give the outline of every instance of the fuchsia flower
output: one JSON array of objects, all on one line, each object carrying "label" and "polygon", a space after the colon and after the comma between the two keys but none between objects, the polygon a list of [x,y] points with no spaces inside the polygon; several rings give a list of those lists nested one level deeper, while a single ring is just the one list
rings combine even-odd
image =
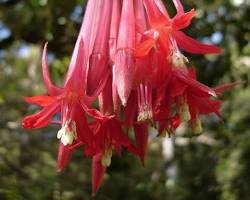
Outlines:
[{"label": "fuchsia flower", "polygon": [[26,97],[25,100],[29,103],[37,104],[39,106],[44,107],[41,111],[35,114],[25,117],[22,122],[22,126],[27,129],[36,128],[41,128],[47,126],[51,122],[52,118],[58,111],[61,115],[61,122],[62,128],[58,132],[57,136],[61,141],[63,145],[59,144],[58,165],[58,169],[60,172],[66,164],[70,157],[72,150],[67,147],[80,141],[87,145],[86,153],[90,150],[87,148],[92,148],[91,141],[92,136],[89,128],[87,122],[85,111],[86,104],[90,104],[94,99],[89,97],[84,94],[86,87],[84,83],[85,76],[84,65],[86,65],[86,58],[84,52],[83,42],[81,39],[78,45],[78,52],[77,56],[71,59],[76,59],[74,68],[71,72],[67,74],[66,81],[63,88],[60,88],[53,85],[49,77],[48,67],[46,61],[46,53],[47,45],[45,45],[43,53],[42,65],[44,81],[47,88],[48,94],[44,96]]},{"label": "fuchsia flower", "polygon": [[[180,0],[172,0],[178,13],[171,19],[161,0],[89,0],[81,29],[72,56],[65,82],[62,88],[54,86],[51,82],[46,61],[46,44],[43,51],[42,62],[43,75],[48,94],[34,97],[24,97],[27,102],[41,106],[42,110],[23,119],[22,126],[27,129],[42,128],[53,122],[53,117],[56,113],[60,113],[61,119],[58,123],[62,126],[57,135],[60,140],[58,154],[58,172],[62,171],[68,163],[74,149],[81,146],[85,146],[85,155],[93,157],[92,164],[92,190],[95,195],[101,184],[106,168],[110,166],[113,150],[121,156],[123,148],[138,156],[144,166],[146,156],[151,126],[158,130],[158,136],[172,135],[182,122],[187,122],[195,133],[200,133],[202,129],[200,118],[200,114],[207,115],[214,112],[221,119],[219,111],[222,101],[216,99],[218,94],[239,84],[233,83],[211,88],[197,81],[194,67],[188,67],[188,59],[182,54],[181,50],[191,53],[203,54],[208,53],[218,53],[222,50],[215,46],[201,43],[186,35],[182,30],[190,25],[192,19],[195,15],[195,9],[185,13]],[[98,99],[98,108],[94,109],[91,104]],[[130,137],[131,132],[135,133],[134,137]]]},{"label": "fuchsia flower", "polygon": [[131,3],[131,0],[123,0],[122,7],[118,36],[117,41],[117,45],[115,57],[114,70],[114,90],[116,90],[120,98],[123,105],[125,106],[131,91],[133,82],[135,67],[134,68],[135,60],[134,56],[135,42],[135,26],[134,7],[134,3]]},{"label": "fuchsia flower", "polygon": [[177,10],[176,16],[171,20],[169,16],[163,5],[160,1],[152,0],[144,0],[144,4],[146,9],[150,26],[151,29],[144,32],[143,36],[144,40],[137,48],[136,52],[136,56],[144,56],[148,54],[151,49],[155,46],[168,55],[174,52],[174,56],[179,56],[179,51],[174,51],[178,49],[172,49],[172,43],[176,43],[179,47],[188,52],[193,53],[202,53],[200,54],[209,53],[220,53],[220,49],[212,45],[202,44],[186,35],[186,34],[180,31],[181,30],[189,26],[193,17],[196,15],[194,9],[186,13],[185,13],[182,5],[180,0],[173,0],[174,3]]},{"label": "fuchsia flower", "polygon": [[121,122],[117,119],[114,115],[106,116],[102,114],[98,111],[93,109],[89,109],[88,112],[93,118],[94,121],[89,125],[93,133],[93,151],[92,153],[94,156],[92,163],[92,183],[93,187],[92,188],[93,194],[95,194],[100,186],[105,170],[106,172],[106,167],[110,167],[111,162],[113,147],[120,156],[123,147],[128,148],[133,148],[130,140],[127,135],[123,131]]}]

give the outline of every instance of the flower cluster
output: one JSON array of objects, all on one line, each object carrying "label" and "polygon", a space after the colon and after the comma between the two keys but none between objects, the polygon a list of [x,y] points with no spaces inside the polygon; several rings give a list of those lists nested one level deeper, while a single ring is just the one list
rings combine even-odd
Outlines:
[{"label": "flower cluster", "polygon": [[[72,56],[63,87],[56,87],[51,81],[46,60],[47,43],[44,48],[42,59],[42,71],[48,94],[34,97],[25,97],[26,102],[38,105],[43,108],[39,112],[24,118],[21,125],[28,129],[45,127],[50,123],[61,124],[61,129],[57,132],[57,137],[60,141],[58,155],[58,171],[61,172],[67,165],[75,148],[84,147],[86,156],[93,156],[92,171],[93,194],[97,191],[100,185],[106,169],[111,163],[112,154],[114,149],[119,155],[123,148],[138,156],[144,164],[147,151],[149,132],[149,127],[153,126],[158,132],[158,136],[172,135],[182,122],[188,123],[195,133],[201,133],[202,127],[199,115],[214,113],[221,119],[219,111],[222,101],[216,99],[217,94],[236,85],[236,83],[211,88],[197,81],[194,67],[190,66],[188,58],[183,55],[183,51],[196,54],[221,53],[220,49],[216,46],[200,43],[181,31],[188,27],[195,14],[195,9],[185,12],[180,0],[173,0],[177,13],[174,17],[170,17],[161,0],[89,0],[87,6],[81,29]],[[60,113],[60,121],[53,121],[53,117],[56,113]],[[93,107],[94,101],[98,101],[99,109]]]}]

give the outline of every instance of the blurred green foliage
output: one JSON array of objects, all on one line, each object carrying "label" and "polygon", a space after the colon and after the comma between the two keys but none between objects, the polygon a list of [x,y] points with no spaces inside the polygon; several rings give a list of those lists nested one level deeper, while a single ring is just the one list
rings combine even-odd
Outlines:
[{"label": "blurred green foliage", "polygon": [[[112,159],[112,165],[105,176],[104,183],[95,199],[106,200],[110,199],[129,200],[145,199],[154,200],[246,200],[250,199],[250,92],[249,88],[250,72],[250,0],[206,0],[202,1],[184,0],[186,10],[193,7],[197,8],[197,17],[187,32],[202,41],[216,43],[224,49],[222,55],[196,56],[190,55],[192,63],[197,67],[199,80],[211,86],[221,83],[236,81],[245,81],[242,85],[224,94],[221,98],[226,101],[222,110],[224,122],[220,124],[214,116],[203,118],[204,132],[201,136],[190,137],[188,130],[183,127],[178,132],[174,140],[167,139],[164,141],[174,145],[174,154],[168,158],[162,154],[164,148],[158,140],[151,143],[146,167],[142,167],[137,159],[125,152],[121,158],[116,156]],[[44,93],[45,89],[42,82],[40,66],[41,48],[45,41],[49,41],[49,59],[54,82],[60,85],[63,79],[80,25],[83,14],[82,6],[87,3],[82,0],[73,0],[69,1],[55,0],[0,0],[0,200],[85,200],[91,198],[91,162],[90,158],[84,158],[82,149],[77,149],[68,168],[59,176],[56,171],[56,163],[57,145],[56,134],[58,127],[51,126],[45,129],[29,131],[21,129],[20,120],[24,115],[34,112],[38,108],[24,104],[22,96]],[[173,6],[170,0],[164,1],[172,14],[174,14]]]}]

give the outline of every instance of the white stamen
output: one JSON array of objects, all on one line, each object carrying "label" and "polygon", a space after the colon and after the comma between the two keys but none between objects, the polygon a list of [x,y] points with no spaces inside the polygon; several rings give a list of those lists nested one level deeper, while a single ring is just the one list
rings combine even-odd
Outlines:
[{"label": "white stamen", "polygon": [[183,55],[180,51],[175,51],[171,56],[171,60],[173,65],[177,67],[180,67],[186,64],[186,63],[190,63],[189,62],[188,58]]},{"label": "white stamen", "polygon": [[137,119],[137,121],[144,121],[151,120],[153,118],[153,114],[152,111],[148,105],[144,105],[143,108],[143,110],[139,112]]},{"label": "white stamen", "polygon": [[76,127],[75,122],[71,122],[71,127],[69,127],[69,122],[65,122],[67,123],[58,131],[57,136],[58,139],[61,139],[61,141],[65,146],[67,145],[71,145],[73,142],[75,138],[76,140]]}]

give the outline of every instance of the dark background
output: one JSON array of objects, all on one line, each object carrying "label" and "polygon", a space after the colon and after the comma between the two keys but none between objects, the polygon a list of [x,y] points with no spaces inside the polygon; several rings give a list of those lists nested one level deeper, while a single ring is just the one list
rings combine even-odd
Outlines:
[{"label": "dark background", "polygon": [[[250,200],[250,93],[249,86],[250,72],[250,0],[205,0],[201,1],[183,0],[186,9],[197,8],[197,17],[186,32],[199,40],[216,44],[223,48],[223,53],[219,55],[199,56],[188,55],[192,63],[197,67],[199,80],[211,86],[234,81],[245,81],[242,85],[220,96],[225,102],[222,111],[224,123],[219,123],[215,116],[202,118],[204,131],[202,135],[194,137],[185,126],[179,129],[175,139],[165,139],[164,144],[160,141],[154,139],[150,145],[149,155],[144,169],[140,164],[138,159],[124,152],[121,158],[114,156],[112,160],[112,165],[108,170],[101,188],[95,199],[106,200],[110,199],[129,200],[228,200]],[[0,200],[85,200],[91,198],[91,175],[90,166],[92,161],[88,158],[84,158],[82,149],[77,149],[68,168],[59,177],[56,171],[57,143],[56,135],[58,128],[52,125],[45,129],[29,131],[20,128],[20,121],[23,116],[36,111],[37,107],[28,105],[23,102],[22,96],[40,94],[45,92],[41,75],[41,49],[45,41],[49,41],[49,55],[50,67],[54,82],[61,85],[66,71],[83,14],[82,6],[87,2],[80,0],[0,0]],[[172,3],[168,0],[166,4],[172,16],[175,12]]]}]

